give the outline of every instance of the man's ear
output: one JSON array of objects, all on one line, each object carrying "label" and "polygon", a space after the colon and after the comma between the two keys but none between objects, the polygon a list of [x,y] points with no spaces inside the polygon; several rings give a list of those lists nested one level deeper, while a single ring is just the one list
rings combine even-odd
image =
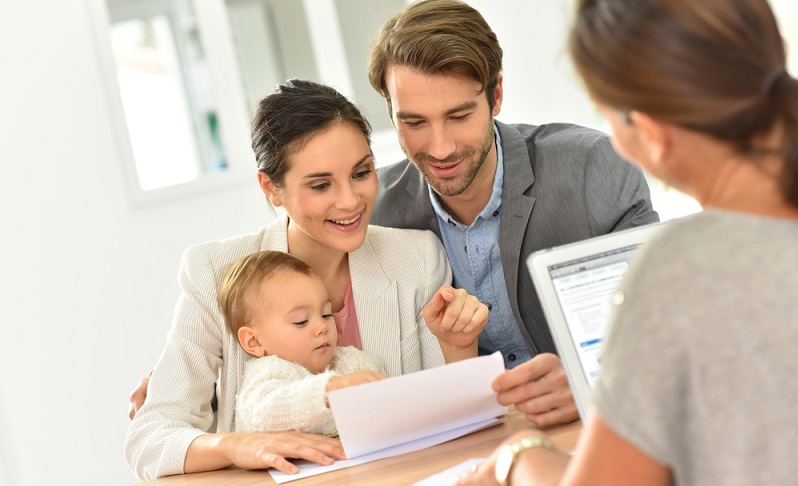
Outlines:
[{"label": "man's ear", "polygon": [[264,173],[259,171],[257,174],[260,187],[264,194],[274,207],[280,206],[282,203],[281,199],[277,193],[277,189],[269,177],[269,176]]},{"label": "man's ear", "polygon": [[657,167],[661,166],[663,161],[667,158],[671,143],[669,125],[646,114],[638,112],[633,112],[629,115],[631,120],[639,129],[639,133],[650,162],[653,166]]},{"label": "man's ear", "polygon": [[497,83],[494,89],[494,104],[492,114],[494,117],[498,115],[501,109],[503,98],[503,85],[502,87],[503,80],[503,76],[499,75],[497,79]]},{"label": "man's ear", "polygon": [[252,328],[248,326],[242,326],[238,331],[237,335],[239,342],[244,350],[251,355],[258,357],[264,357],[267,353],[265,347],[260,341],[260,339]]}]

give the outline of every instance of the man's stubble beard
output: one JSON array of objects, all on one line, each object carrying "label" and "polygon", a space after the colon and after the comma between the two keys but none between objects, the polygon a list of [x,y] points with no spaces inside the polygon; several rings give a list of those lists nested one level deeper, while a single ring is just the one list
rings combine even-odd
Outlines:
[{"label": "man's stubble beard", "polygon": [[[486,159],[491,149],[494,142],[494,136],[493,119],[491,118],[486,136],[478,158],[475,163],[466,168],[465,172],[457,176],[453,179],[442,179],[435,175],[426,163],[419,165],[419,161],[425,162],[430,159],[434,161],[441,162],[439,160],[431,157],[424,153],[418,153],[415,157],[411,157],[405,152],[408,157],[422,174],[428,184],[439,196],[446,197],[453,197],[458,196],[464,192],[473,182]],[[475,152],[471,147],[465,150],[451,155],[442,161],[443,163],[452,162],[465,158],[469,158],[473,156]]]}]

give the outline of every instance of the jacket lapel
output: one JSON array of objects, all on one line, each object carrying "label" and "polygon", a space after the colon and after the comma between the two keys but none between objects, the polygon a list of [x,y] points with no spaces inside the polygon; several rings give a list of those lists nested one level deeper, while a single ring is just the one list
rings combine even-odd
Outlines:
[{"label": "jacket lapel", "polygon": [[524,263],[519,261],[523,239],[527,229],[530,216],[536,199],[526,194],[533,184],[535,180],[528,148],[523,137],[511,127],[496,121],[502,141],[504,168],[503,195],[502,200],[502,217],[500,225],[500,250],[509,299],[515,315],[518,322],[522,322],[518,302],[517,290],[519,266]]},{"label": "jacket lapel", "polygon": [[349,254],[349,263],[356,313],[363,347],[380,358],[389,376],[398,376],[402,373],[400,323],[399,308],[396,282],[390,280],[382,269],[378,256],[368,236],[360,248]]}]

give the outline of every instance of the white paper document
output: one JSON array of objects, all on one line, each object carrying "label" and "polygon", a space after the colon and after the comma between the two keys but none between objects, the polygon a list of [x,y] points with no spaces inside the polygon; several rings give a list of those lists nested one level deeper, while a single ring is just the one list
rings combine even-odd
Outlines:
[{"label": "white paper document", "polygon": [[495,418],[507,413],[507,408],[498,404],[491,383],[505,371],[502,355],[498,352],[491,355],[469,359],[443,366],[367,384],[336,390],[329,393],[328,398],[344,450],[348,457],[348,461],[338,461],[330,466],[320,466],[302,461],[297,463],[300,468],[300,474],[288,475],[269,470],[275,481],[280,483],[429,447],[467,434],[496,422]]}]

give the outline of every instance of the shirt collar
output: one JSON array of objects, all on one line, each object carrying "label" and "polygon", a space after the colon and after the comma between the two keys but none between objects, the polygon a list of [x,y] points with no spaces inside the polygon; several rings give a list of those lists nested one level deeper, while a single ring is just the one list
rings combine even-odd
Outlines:
[{"label": "shirt collar", "polygon": [[[490,200],[477,217],[487,218],[501,207],[503,187],[503,152],[501,142],[501,138],[498,129],[494,123],[494,130],[495,142],[497,150],[497,166]],[[435,212],[442,221],[459,226],[463,226],[451,217],[440,202],[438,194],[428,185],[428,189],[432,205]]]}]

